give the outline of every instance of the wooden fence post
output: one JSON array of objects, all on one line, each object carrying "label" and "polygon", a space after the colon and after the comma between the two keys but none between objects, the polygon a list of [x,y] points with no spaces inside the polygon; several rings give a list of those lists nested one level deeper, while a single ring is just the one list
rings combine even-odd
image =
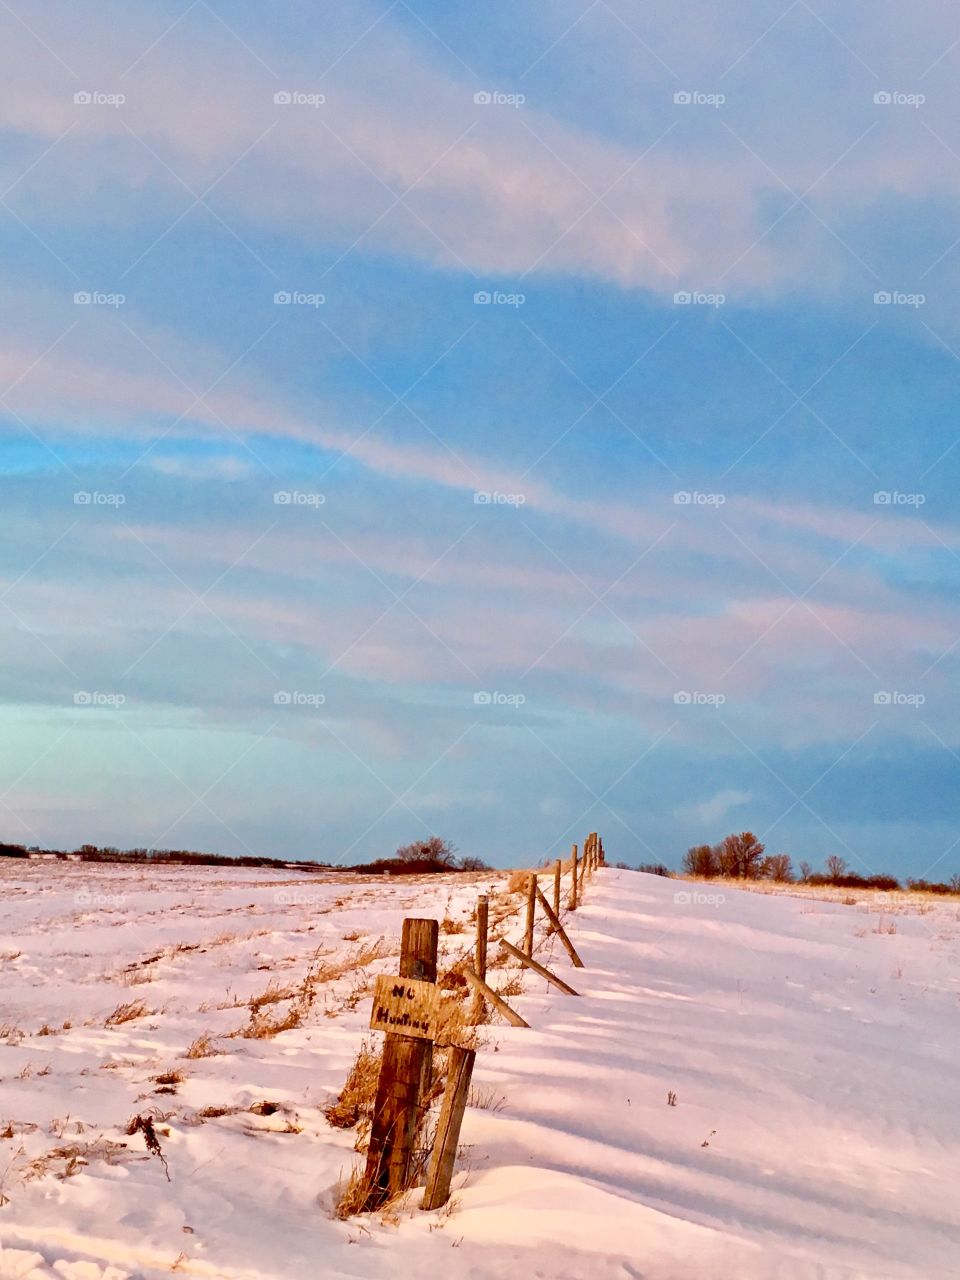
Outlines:
[{"label": "wooden fence post", "polygon": [[[365,1210],[375,1209],[392,1197],[407,1189],[411,1158],[425,1094],[432,1075],[433,1041],[387,1032],[373,1115],[365,1174],[368,1190]],[[438,922],[434,919],[407,918],[403,922],[399,976],[435,983],[437,972]]]},{"label": "wooden fence post", "polygon": [[555,863],[554,874],[553,905],[555,915],[559,917],[560,911],[562,864],[561,859],[557,859]]},{"label": "wooden fence post", "polygon": [[432,1210],[440,1207],[448,1200],[461,1127],[468,1096],[476,1054],[476,1050],[451,1047],[446,1085],[426,1188],[421,1207],[425,1210]]},{"label": "wooden fence post", "polygon": [[579,993],[540,962],[522,952],[507,940],[502,938],[499,944],[506,952],[520,961],[523,966],[528,967],[566,994],[577,996]]},{"label": "wooden fence post", "polygon": [[[477,926],[475,956],[475,970],[480,980],[485,980],[486,976],[489,910],[489,901],[487,895],[482,895],[478,898],[477,907]],[[482,1022],[485,1008],[482,995],[475,991],[470,1021],[474,1023]]]},{"label": "wooden fence post", "polygon": [[531,873],[527,882],[526,916],[524,940],[524,949],[527,955],[533,955],[533,945],[536,904],[537,878],[535,873]]},{"label": "wooden fence post", "polygon": [[569,901],[569,910],[573,911],[577,909],[578,890],[578,848],[576,844],[572,845],[572,876],[571,891]]},{"label": "wooden fence post", "polygon": [[510,1024],[516,1027],[528,1028],[529,1024],[507,1004],[505,1000],[474,973],[470,966],[466,965],[463,969],[464,977],[472,988],[477,991],[505,1017]]},{"label": "wooden fence post", "polygon": [[545,897],[538,889],[538,894],[542,906],[555,931],[568,953],[575,967],[582,968],[583,964],[561,923],[559,917],[554,914]]}]

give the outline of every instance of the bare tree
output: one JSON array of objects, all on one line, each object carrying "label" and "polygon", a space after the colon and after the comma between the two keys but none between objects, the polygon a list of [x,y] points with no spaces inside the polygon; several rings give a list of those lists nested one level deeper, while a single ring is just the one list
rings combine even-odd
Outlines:
[{"label": "bare tree", "polygon": [[715,850],[709,845],[692,846],[683,857],[682,866],[685,873],[698,878],[710,878],[718,874],[719,868]]},{"label": "bare tree", "polygon": [[440,863],[448,867],[453,867],[456,863],[456,847],[449,841],[437,836],[432,836],[427,839],[416,841],[398,848],[395,855],[398,860],[408,862],[430,861]]},{"label": "bare tree", "polygon": [[763,859],[760,870],[761,877],[780,882],[788,882],[793,880],[793,873],[791,860],[789,855],[781,853],[767,856]]},{"label": "bare tree", "polygon": [[826,867],[827,873],[831,878],[836,879],[843,877],[846,873],[847,869],[847,864],[845,860],[838,855],[830,855],[826,860]]},{"label": "bare tree", "polygon": [[754,879],[759,877],[765,846],[750,832],[727,835],[720,847],[720,862],[721,874],[735,878]]}]

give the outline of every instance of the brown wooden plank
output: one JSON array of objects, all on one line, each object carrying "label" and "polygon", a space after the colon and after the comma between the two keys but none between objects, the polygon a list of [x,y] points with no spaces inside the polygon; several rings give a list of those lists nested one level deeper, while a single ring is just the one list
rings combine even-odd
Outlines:
[{"label": "brown wooden plank", "polygon": [[559,918],[554,912],[541,893],[540,895],[541,903],[547,916],[555,931],[560,938],[575,967],[580,968],[585,967],[574,946],[562,925]]},{"label": "brown wooden plank", "polygon": [[376,979],[370,1022],[371,1029],[418,1038],[433,1040],[439,1020],[442,993],[435,983],[380,974]]},{"label": "brown wooden plank", "polygon": [[518,948],[505,939],[501,939],[499,945],[511,955],[520,960],[522,964],[531,969],[566,994],[577,996],[578,992],[554,974],[546,967],[532,957],[525,954]]},{"label": "brown wooden plank", "polygon": [[437,1209],[448,1201],[450,1188],[463,1118],[467,1102],[476,1054],[476,1050],[453,1047],[450,1051],[450,1059],[447,1080],[426,1188],[421,1207],[425,1210]]},{"label": "brown wooden plank", "polygon": [[477,976],[470,966],[465,966],[463,970],[464,976],[473,989],[479,991],[485,999],[495,1007],[513,1026],[529,1028],[529,1024],[508,1005],[506,1001]]},{"label": "brown wooden plank", "polygon": [[524,949],[527,955],[532,955],[533,949],[534,930],[536,906],[536,897],[538,890],[536,873],[531,873],[527,880],[526,913],[524,941]]}]

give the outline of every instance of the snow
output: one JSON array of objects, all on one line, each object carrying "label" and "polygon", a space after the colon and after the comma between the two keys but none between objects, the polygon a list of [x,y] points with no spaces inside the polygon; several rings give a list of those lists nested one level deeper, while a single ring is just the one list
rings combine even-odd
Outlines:
[{"label": "snow", "polygon": [[[408,914],[467,921],[479,891],[506,894],[502,875],[372,879],[289,871],[119,867],[35,861],[0,866],[0,1200],[0,1276],[5,1280],[126,1280],[175,1274],[249,1280],[437,1274],[481,1280],[529,1275],[562,1280],[896,1280],[958,1276],[960,1133],[955,1064],[960,1060],[960,911],[955,903],[912,896],[749,892],[722,885],[694,885],[605,867],[595,875],[569,927],[587,968],[573,971],[559,943],[542,937],[539,955],[582,993],[569,998],[529,973],[514,1003],[530,1030],[491,1023],[479,1054],[450,1207],[421,1213],[415,1192],[398,1212],[340,1222],[330,1215],[338,1181],[357,1163],[353,1131],[330,1128],[320,1109],[337,1095],[367,1028],[372,978],[396,970],[400,921]],[[232,1033],[249,1029],[251,996],[301,982],[311,963],[332,966],[303,1024],[262,1040]],[[125,1128],[130,1118],[153,1107],[169,1174]],[[470,927],[441,935],[444,968],[471,946]],[[119,1004],[140,999],[148,1012],[129,1021],[104,1025]],[[220,1053],[185,1059],[186,1047],[204,1034]],[[339,962],[364,950],[379,957],[335,976]],[[54,1149],[79,1145],[84,1163],[44,1158]],[[158,1074],[183,1072],[174,1092],[156,1094]],[[523,931],[517,914],[504,924],[512,941]],[[268,1115],[249,1110],[263,1100],[278,1104]]]}]

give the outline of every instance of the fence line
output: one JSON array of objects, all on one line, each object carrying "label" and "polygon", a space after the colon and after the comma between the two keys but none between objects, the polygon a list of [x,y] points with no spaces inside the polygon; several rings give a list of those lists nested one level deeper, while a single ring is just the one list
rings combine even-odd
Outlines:
[{"label": "fence line", "polygon": [[[416,1177],[413,1156],[416,1137],[428,1110],[440,992],[436,985],[438,921],[426,919],[404,919],[399,978],[379,978],[371,1016],[371,1027],[386,1031],[366,1164],[364,1210],[375,1209],[411,1187]],[[522,947],[501,936],[496,940],[501,949],[566,995],[577,996],[577,991],[533,956],[538,904],[547,922],[547,934],[558,936],[575,968],[585,966],[561,922],[562,878],[568,870],[570,877],[568,908],[572,912],[582,904],[587,881],[604,862],[603,844],[596,832],[588,833],[580,856],[575,843],[568,863],[557,858],[552,867],[530,869],[524,873],[523,903],[509,915],[524,911]],[[451,1044],[446,1084],[422,1209],[440,1208],[449,1197],[460,1131],[477,1051]],[[474,963],[457,962],[473,994],[468,1021],[474,1025],[485,1020],[488,1004],[518,1029],[530,1026],[488,983],[489,898],[481,894],[477,900]],[[539,887],[539,878],[550,876],[553,882],[553,906]]]}]

